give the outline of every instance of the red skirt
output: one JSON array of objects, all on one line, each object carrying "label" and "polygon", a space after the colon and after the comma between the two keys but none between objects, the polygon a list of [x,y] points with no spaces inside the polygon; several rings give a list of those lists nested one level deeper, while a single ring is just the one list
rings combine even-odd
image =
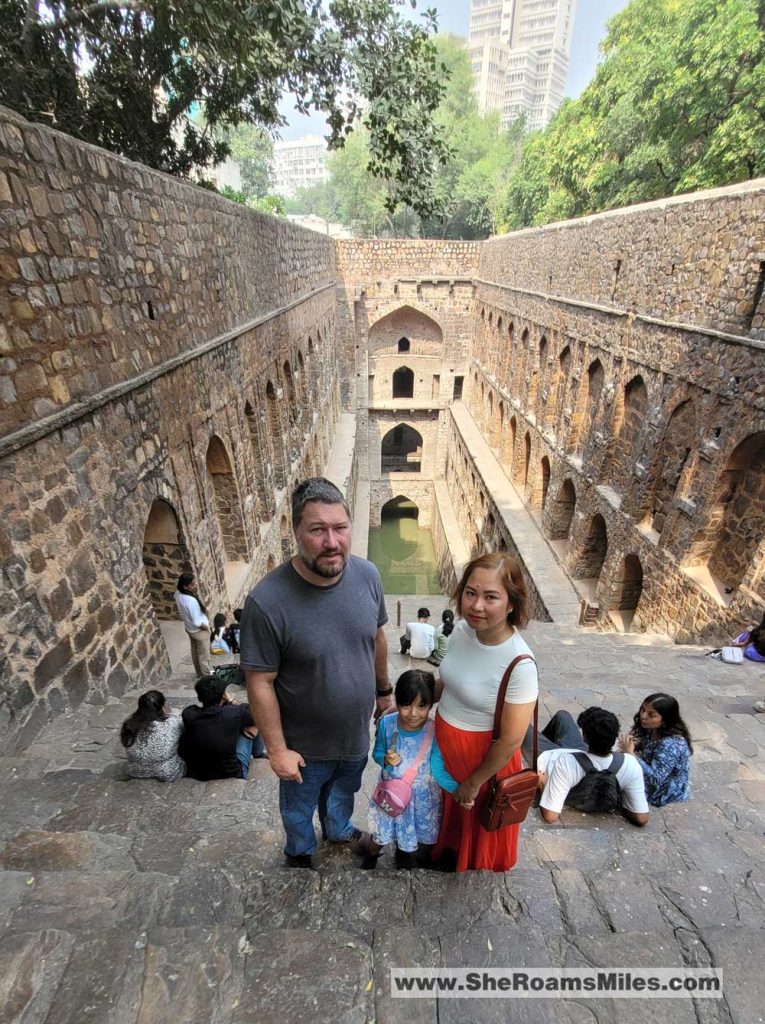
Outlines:
[{"label": "red skirt", "polygon": [[[447,849],[457,852],[457,871],[480,869],[502,872],[516,865],[520,825],[509,826],[489,833],[479,825],[480,811],[488,796],[488,782],[480,790],[472,809],[465,809],[455,802],[451,794],[444,793],[443,819],[437,842],[433,850],[433,857],[437,858]],[[435,720],[435,735],[447,769],[456,780],[464,781],[483,761],[492,742],[492,731],[473,732],[461,730],[447,723],[437,714]],[[519,749],[505,767],[496,774],[501,778],[520,770],[523,765]]]}]

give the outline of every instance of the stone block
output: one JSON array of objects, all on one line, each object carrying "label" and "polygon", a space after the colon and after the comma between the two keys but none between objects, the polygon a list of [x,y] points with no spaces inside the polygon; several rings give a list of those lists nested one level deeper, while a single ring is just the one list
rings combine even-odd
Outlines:
[{"label": "stone block", "polygon": [[121,836],[80,833],[54,833],[42,831],[26,831],[18,834],[7,842],[0,856],[0,866],[5,870],[32,872],[48,871],[133,870],[135,865],[130,855],[131,839]]},{"label": "stone block", "polygon": [[6,934],[0,941],[0,1018],[4,1021],[22,1021],[26,1024],[44,1024],[53,1009],[58,986],[68,962],[75,942],[74,937],[65,931],[48,929],[41,931],[28,931]]}]

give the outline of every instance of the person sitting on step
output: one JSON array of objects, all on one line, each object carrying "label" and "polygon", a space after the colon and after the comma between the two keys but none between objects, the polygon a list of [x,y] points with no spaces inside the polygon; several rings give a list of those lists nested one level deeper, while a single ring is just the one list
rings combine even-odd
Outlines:
[{"label": "person sitting on step", "polygon": [[184,709],[182,715],[184,730],[179,752],[186,763],[188,776],[201,781],[233,778],[248,779],[251,758],[265,757],[265,748],[252,717],[248,706],[230,698],[226,692],[226,683],[213,674],[198,679],[195,688],[201,706],[191,705]]},{"label": "person sitting on step", "polygon": [[416,622],[407,623],[405,635],[400,638],[400,653],[404,655],[408,654],[413,658],[426,660],[432,654],[435,644],[435,629],[429,621],[431,613],[426,607],[422,607],[418,610]]},{"label": "person sitting on step", "polygon": [[[544,821],[551,824],[558,821],[565,803],[584,811],[602,811],[619,809],[633,823],[640,826],[647,824],[649,815],[642,770],[636,758],[630,753],[611,753],[619,735],[619,723],[615,714],[598,707],[590,707],[581,713],[576,722],[567,710],[558,711],[539,735],[538,764],[541,814]],[[532,725],[527,732],[522,749],[525,761],[530,765],[532,755],[533,729]]]}]

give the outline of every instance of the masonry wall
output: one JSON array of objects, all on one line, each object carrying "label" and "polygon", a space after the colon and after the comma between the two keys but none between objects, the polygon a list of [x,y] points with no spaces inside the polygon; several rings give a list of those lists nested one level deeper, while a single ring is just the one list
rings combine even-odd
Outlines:
[{"label": "masonry wall", "polygon": [[[765,510],[762,499],[765,470],[765,347],[758,339],[756,299],[765,245],[765,182],[752,183],[493,239],[483,246],[476,296],[476,334],[467,389],[468,406],[530,507],[540,510],[543,528],[570,574],[595,588],[590,599],[603,626],[639,591],[633,627],[659,629],[681,640],[718,640],[761,617],[765,609]],[[635,571],[642,572],[642,586],[635,584]],[[604,517],[604,537],[595,517]]]},{"label": "masonry wall", "polygon": [[20,750],[53,714],[122,693],[129,684],[146,687],[160,683],[170,669],[160,623],[173,615],[170,587],[179,568],[195,572],[208,612],[232,612],[270,562],[281,562],[288,491],[298,478],[324,469],[340,404],[335,332],[334,248],[327,238],[257,214],[208,193],[3,113],[0,119],[0,250],[3,372],[0,453],[0,570],[4,579],[0,596],[0,716]]}]

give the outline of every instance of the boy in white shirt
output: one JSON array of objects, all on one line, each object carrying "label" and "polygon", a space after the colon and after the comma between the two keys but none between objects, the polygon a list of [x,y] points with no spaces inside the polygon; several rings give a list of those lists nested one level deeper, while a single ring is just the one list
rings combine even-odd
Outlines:
[{"label": "boy in white shirt", "polygon": [[425,659],[429,658],[435,648],[435,629],[429,622],[430,614],[429,610],[423,607],[418,610],[418,618],[416,622],[411,622],[406,625],[405,635],[401,639],[401,654],[409,653],[412,658]]},{"label": "boy in white shirt", "polygon": [[[619,722],[614,714],[602,708],[591,707],[581,713],[576,723],[568,711],[558,711],[539,736],[540,751],[538,757],[539,787],[542,791],[540,807],[543,820],[548,823],[556,823],[570,792],[587,774],[575,755],[583,752],[597,771],[608,769],[613,761],[612,749],[619,735]],[[638,761],[632,754],[619,755],[623,760],[615,774],[621,795],[621,809],[627,819],[640,827],[648,823],[649,813],[642,770]],[[531,728],[523,744],[524,757],[531,763]]]}]

